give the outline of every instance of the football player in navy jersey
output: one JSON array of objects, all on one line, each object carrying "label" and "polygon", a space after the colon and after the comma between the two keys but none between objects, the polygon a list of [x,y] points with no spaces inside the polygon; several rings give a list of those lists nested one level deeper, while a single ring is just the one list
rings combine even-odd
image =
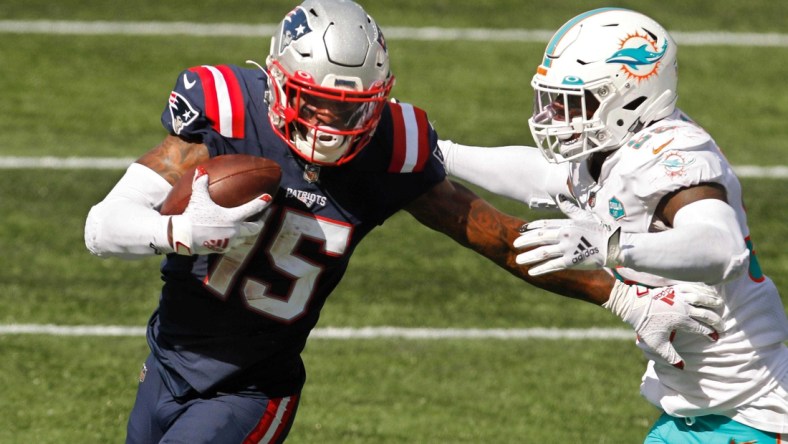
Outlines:
[{"label": "football player in navy jersey", "polygon": [[[305,376],[301,353],[326,299],[339,282],[359,241],[398,210],[408,211],[421,223],[446,235],[534,285],[559,294],[602,305],[612,292],[635,293],[603,271],[565,271],[532,278],[514,259],[520,252],[511,247],[525,221],[501,213],[464,187],[447,179],[435,132],[422,109],[388,100],[394,79],[390,71],[386,43],[378,26],[359,5],[348,0],[307,0],[285,16],[273,38],[265,65],[246,68],[230,65],[193,67],[180,73],[161,118],[168,134],[161,143],[132,164],[108,195],[90,210],[85,225],[86,247],[97,256],[130,258],[165,253],[160,272],[164,282],[159,305],[148,323],[147,338],[151,351],[141,374],[137,398],[128,423],[127,443],[173,442],[204,443],[283,442],[292,426]],[[265,195],[237,208],[223,208],[210,201],[205,170],[197,169],[190,201],[183,215],[163,216],[157,211],[174,183],[189,170],[213,156],[240,152],[275,160],[282,168],[282,181],[276,196]],[[636,332],[663,355],[670,351],[669,334],[675,329],[710,335],[718,317],[714,312],[716,297],[677,289],[673,306],[658,309],[641,303]],[[263,212],[261,220],[248,222],[249,216]]]}]

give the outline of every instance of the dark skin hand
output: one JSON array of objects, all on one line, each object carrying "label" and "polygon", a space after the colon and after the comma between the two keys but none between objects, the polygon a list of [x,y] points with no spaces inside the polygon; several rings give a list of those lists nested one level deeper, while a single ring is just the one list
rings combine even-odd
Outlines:
[{"label": "dark skin hand", "polygon": [[[419,222],[450,237],[462,245],[479,253],[514,275],[537,287],[562,295],[591,302],[600,305],[607,301],[615,279],[604,271],[584,271],[568,270],[535,277],[527,275],[528,268],[515,264],[515,258],[521,251],[513,249],[512,243],[520,234],[519,229],[526,221],[502,213],[462,185],[446,179],[418,198],[406,208]],[[147,166],[173,184],[189,170],[210,157],[207,147],[203,144],[189,142],[170,134],[156,147],[138,159],[137,163]]]}]

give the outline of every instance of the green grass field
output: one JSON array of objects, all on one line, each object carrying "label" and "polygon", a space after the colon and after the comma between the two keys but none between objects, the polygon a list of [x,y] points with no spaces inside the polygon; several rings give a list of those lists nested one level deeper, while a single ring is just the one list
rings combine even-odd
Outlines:
[{"label": "green grass field", "polygon": [[[631,340],[493,340],[311,339],[305,354],[308,377],[291,443],[639,443],[659,413],[637,394],[645,361]],[[163,138],[159,117],[178,72],[191,65],[264,61],[268,39],[182,36],[67,35],[0,33],[0,121],[4,122],[0,156],[136,157]],[[83,247],[82,232],[85,215],[122,174],[121,170],[23,169],[0,172],[0,241],[6,253],[0,272],[0,324],[115,325],[142,327],[158,302],[158,258],[129,262],[92,258]],[[398,214],[370,236],[356,253],[347,276],[325,307],[319,327],[383,326],[455,328],[625,328],[606,310],[532,289],[480,258],[416,223],[408,214]],[[88,337],[41,335],[0,335],[0,443],[122,443],[126,417],[133,402],[137,375],[148,350],[143,337]],[[394,96],[425,108],[442,137],[479,145],[530,144],[526,120],[531,108],[529,81],[545,43],[391,40],[389,44],[397,82]],[[788,84],[784,81],[788,47],[722,46],[680,47],[680,106],[713,134],[734,165],[788,166]],[[0,20],[66,20],[189,21],[209,23],[274,23],[295,4],[290,1],[197,0],[187,4],[138,0],[124,2],[12,0],[0,7]],[[435,0],[425,7],[420,0],[378,0],[366,6],[383,28],[411,26],[554,29],[579,12],[606,4],[599,1],[568,1],[555,5],[519,0]],[[783,32],[788,3],[762,0],[746,2],[669,0],[643,8],[633,0],[616,4],[641,9],[675,31]],[[776,282],[788,306],[788,196],[786,179],[743,178],[754,245],[765,272]],[[540,217],[517,204],[482,192],[499,208],[529,218]]]}]

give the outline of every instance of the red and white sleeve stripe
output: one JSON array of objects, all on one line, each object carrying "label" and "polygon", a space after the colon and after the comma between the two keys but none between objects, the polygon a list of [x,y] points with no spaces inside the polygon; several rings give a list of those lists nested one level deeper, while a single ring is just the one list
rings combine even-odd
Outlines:
[{"label": "red and white sleeve stripe", "polygon": [[266,411],[258,424],[250,434],[244,439],[244,444],[266,444],[279,442],[282,433],[287,427],[292,420],[292,415],[298,402],[298,394],[287,397],[270,399]]},{"label": "red and white sleeve stripe", "polygon": [[244,100],[238,80],[232,70],[227,65],[210,66],[204,65],[199,67],[190,68],[190,71],[196,73],[200,78],[205,98],[204,109],[206,116],[212,123],[213,128],[224,137],[237,138],[244,138],[245,111]]},{"label": "red and white sleeve stripe", "polygon": [[407,173],[418,172],[422,170],[431,152],[429,144],[429,124],[426,112],[409,104],[401,103],[389,103],[393,124],[393,154],[389,169],[389,173]]}]

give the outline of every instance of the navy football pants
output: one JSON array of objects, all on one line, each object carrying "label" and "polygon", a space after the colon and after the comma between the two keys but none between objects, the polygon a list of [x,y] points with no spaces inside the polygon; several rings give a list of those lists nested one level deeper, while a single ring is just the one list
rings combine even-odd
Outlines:
[{"label": "navy football pants", "polygon": [[178,402],[171,394],[161,378],[154,358],[150,355],[145,364],[135,403],[128,422],[126,444],[178,443],[191,444],[206,443],[221,444],[280,443],[284,441],[293,423],[299,400],[299,395],[270,399],[261,393],[220,393],[210,397],[200,397]]}]

